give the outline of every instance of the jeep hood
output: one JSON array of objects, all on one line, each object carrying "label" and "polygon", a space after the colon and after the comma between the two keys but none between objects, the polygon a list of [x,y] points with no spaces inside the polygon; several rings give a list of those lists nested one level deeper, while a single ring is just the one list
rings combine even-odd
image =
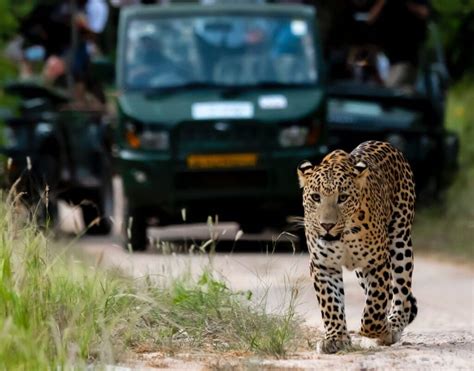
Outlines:
[{"label": "jeep hood", "polygon": [[324,93],[321,88],[315,87],[305,88],[271,89],[253,89],[249,91],[234,93],[230,97],[221,89],[209,89],[196,91],[192,89],[151,94],[140,92],[129,92],[119,95],[118,99],[119,109],[127,118],[149,124],[157,124],[169,126],[173,126],[186,121],[229,120],[269,122],[293,121],[308,116],[323,104]]}]

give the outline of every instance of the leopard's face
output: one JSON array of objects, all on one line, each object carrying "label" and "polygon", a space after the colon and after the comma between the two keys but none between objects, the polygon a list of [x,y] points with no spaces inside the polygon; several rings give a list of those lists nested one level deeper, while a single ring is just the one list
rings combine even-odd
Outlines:
[{"label": "leopard's face", "polygon": [[360,210],[366,169],[364,164],[358,164],[358,168],[349,161],[340,161],[324,162],[320,165],[314,167],[308,162],[301,164],[299,170],[300,182],[303,188],[303,203],[305,215],[304,219],[306,230],[316,234],[319,240],[327,242],[339,241],[345,228],[352,216]]}]

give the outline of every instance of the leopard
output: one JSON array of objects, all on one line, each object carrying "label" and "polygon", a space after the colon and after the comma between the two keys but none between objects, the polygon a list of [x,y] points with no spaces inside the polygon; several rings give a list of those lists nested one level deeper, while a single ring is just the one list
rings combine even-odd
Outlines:
[{"label": "leopard", "polygon": [[415,213],[415,185],[413,172],[403,153],[388,142],[371,140],[360,144],[350,153],[339,149],[327,154],[317,166],[305,160],[296,168],[302,195],[304,216],[303,221],[310,262],[310,272],[324,327],[324,338],[317,343],[317,352],[327,354],[337,353],[351,347],[352,343],[347,329],[344,298],[343,267],[354,272],[365,295],[365,301],[359,335],[373,339],[381,346],[389,346],[399,341],[403,331],[415,318],[418,312],[417,303],[412,291],[412,280],[414,261],[411,231]]}]

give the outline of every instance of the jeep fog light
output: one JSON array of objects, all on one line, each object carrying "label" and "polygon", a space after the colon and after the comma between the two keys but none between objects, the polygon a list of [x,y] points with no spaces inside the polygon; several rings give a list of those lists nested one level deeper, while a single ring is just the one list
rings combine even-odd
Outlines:
[{"label": "jeep fog light", "polygon": [[136,182],[141,184],[145,183],[148,179],[148,178],[145,172],[138,170],[132,170],[131,173],[133,176]]},{"label": "jeep fog light", "polygon": [[308,127],[297,126],[295,125],[282,129],[279,134],[279,144],[283,147],[298,147],[303,146],[306,142],[309,131]]}]

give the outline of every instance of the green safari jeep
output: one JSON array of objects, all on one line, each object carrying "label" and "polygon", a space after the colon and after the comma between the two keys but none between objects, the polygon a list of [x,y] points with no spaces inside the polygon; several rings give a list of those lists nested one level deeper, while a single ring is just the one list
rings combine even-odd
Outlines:
[{"label": "green safari jeep", "polygon": [[143,250],[147,244],[146,229],[152,219],[163,225],[180,222],[182,209],[186,209],[187,221],[205,221],[208,215],[219,215],[220,220],[235,220],[240,222],[244,231],[270,225],[284,225],[287,214],[301,213],[298,186],[294,175],[297,164],[304,159],[319,160],[327,151],[324,123],[326,101],[322,73],[323,69],[314,10],[310,7],[290,5],[248,5],[226,5],[138,6],[124,9],[120,17],[117,64],[118,112],[116,131],[118,169],[123,181],[127,203],[125,219],[128,224],[127,243],[135,250]]}]

